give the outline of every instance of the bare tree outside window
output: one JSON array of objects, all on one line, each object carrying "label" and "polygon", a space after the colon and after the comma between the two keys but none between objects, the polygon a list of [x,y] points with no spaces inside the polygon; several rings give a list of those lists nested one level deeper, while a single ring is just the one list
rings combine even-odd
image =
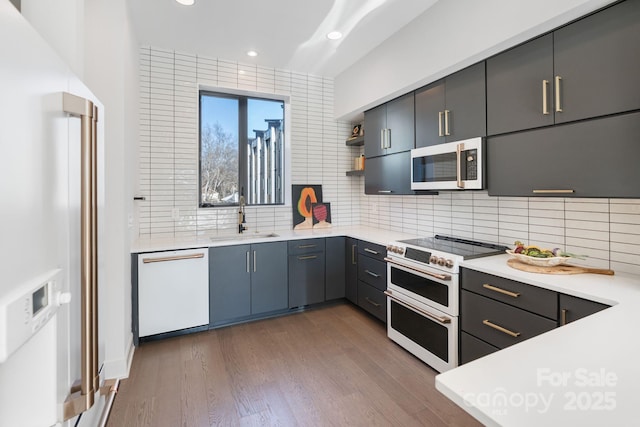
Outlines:
[{"label": "bare tree outside window", "polygon": [[202,202],[211,204],[238,203],[238,141],[231,133],[225,132],[220,123],[216,122],[213,126],[206,124],[201,135],[201,192]]}]

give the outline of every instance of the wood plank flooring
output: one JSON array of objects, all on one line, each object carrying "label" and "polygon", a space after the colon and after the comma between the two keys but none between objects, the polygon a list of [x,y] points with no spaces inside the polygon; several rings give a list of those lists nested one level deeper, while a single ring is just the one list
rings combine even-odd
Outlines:
[{"label": "wood plank flooring", "polygon": [[122,381],[109,421],[108,427],[133,426],[466,426],[481,425],[436,390],[434,385],[436,372],[387,338],[385,326],[351,304],[344,303],[277,318],[270,319],[154,342],[144,343],[136,350],[129,378]]}]

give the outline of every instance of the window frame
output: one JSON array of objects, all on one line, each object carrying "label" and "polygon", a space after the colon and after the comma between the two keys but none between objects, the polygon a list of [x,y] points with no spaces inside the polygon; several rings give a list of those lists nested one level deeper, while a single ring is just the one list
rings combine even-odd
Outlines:
[{"label": "window frame", "polygon": [[240,193],[245,187],[245,198],[247,198],[248,185],[247,172],[247,165],[246,158],[248,150],[248,144],[241,142],[248,140],[248,116],[247,105],[249,99],[283,102],[283,118],[282,128],[283,142],[282,146],[283,156],[281,179],[282,191],[282,203],[252,203],[245,206],[288,206],[291,192],[289,186],[291,169],[290,154],[291,149],[290,142],[289,116],[290,112],[290,104],[288,96],[237,90],[231,90],[224,88],[215,88],[200,86],[198,90],[197,104],[198,108],[198,188],[198,209],[225,208],[239,206],[239,202],[211,204],[202,202],[202,113],[201,109],[202,97],[207,95],[238,100],[238,181]]}]

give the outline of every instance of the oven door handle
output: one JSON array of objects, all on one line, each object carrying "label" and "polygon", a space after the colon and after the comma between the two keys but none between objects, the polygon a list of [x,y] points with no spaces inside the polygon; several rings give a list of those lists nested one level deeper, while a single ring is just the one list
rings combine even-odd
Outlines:
[{"label": "oven door handle", "polygon": [[384,260],[389,263],[418,272],[427,275],[444,281],[448,281],[451,280],[451,276],[446,274],[440,274],[434,273],[409,266],[397,262],[390,258],[386,257],[385,256]]},{"label": "oven door handle", "polygon": [[425,316],[437,321],[443,324],[447,324],[451,323],[451,319],[447,317],[443,316],[438,316],[424,310],[412,304],[406,302],[394,296],[391,291],[385,289],[384,294],[392,300],[401,305],[405,306],[405,307]]}]

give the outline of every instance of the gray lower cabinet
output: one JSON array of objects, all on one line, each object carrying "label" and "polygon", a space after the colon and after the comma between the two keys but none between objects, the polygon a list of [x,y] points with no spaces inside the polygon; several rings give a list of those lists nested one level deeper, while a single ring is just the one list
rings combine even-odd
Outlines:
[{"label": "gray lower cabinet", "polygon": [[465,363],[495,351],[523,341],[557,327],[558,301],[558,293],[520,282],[464,268],[460,272],[461,293],[460,298],[460,340],[459,361]]},{"label": "gray lower cabinet", "polygon": [[354,304],[358,305],[358,295],[357,291],[358,285],[358,239],[347,237],[345,241],[345,298]]},{"label": "gray lower cabinet", "polygon": [[298,240],[288,242],[288,251],[289,255],[288,270],[289,291],[288,304],[289,308],[293,308],[318,303],[325,301],[325,238],[314,239]]},{"label": "gray lower cabinet", "polygon": [[328,301],[345,297],[345,247],[345,237],[330,237],[325,239],[325,299]]},{"label": "gray lower cabinet", "polygon": [[250,316],[286,309],[288,300],[287,267],[287,242],[271,242],[248,245],[238,245],[210,248],[209,259],[210,303],[210,321],[213,326]]},{"label": "gray lower cabinet", "polygon": [[386,255],[386,249],[384,246],[369,242],[360,240],[358,244],[357,275],[357,305],[384,322],[386,322],[387,316],[387,310],[386,297],[384,294],[387,284],[387,266],[384,258]]},{"label": "gray lower cabinet", "polygon": [[637,165],[637,160],[640,156],[640,144],[637,137],[640,133],[640,112],[632,113],[555,126],[488,138],[487,145],[487,185],[489,196],[597,197],[608,198],[612,197],[635,198],[640,197],[640,169]]},{"label": "gray lower cabinet", "polygon": [[559,299],[559,326],[562,326],[610,307],[607,305],[564,294],[560,294]]}]

